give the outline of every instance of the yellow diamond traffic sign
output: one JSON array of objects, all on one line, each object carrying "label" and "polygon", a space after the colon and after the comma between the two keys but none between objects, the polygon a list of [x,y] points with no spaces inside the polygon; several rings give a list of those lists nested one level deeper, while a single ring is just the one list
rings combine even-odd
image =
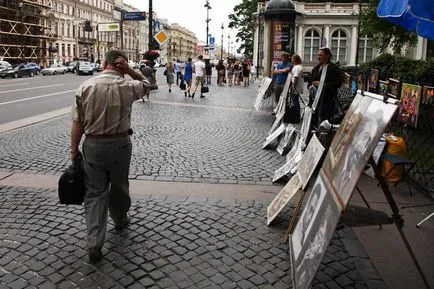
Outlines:
[{"label": "yellow diamond traffic sign", "polygon": [[159,32],[154,35],[154,39],[158,42],[160,46],[164,44],[169,38],[167,34],[164,30],[160,30]]}]

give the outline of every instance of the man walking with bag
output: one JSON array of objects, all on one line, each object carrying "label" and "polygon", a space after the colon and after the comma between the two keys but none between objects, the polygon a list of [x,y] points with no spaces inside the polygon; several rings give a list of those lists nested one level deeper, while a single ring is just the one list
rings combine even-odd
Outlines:
[{"label": "man walking with bag", "polygon": [[[86,195],[84,201],[84,206],[87,231],[87,245],[90,262],[98,262],[102,257],[101,249],[104,242],[107,224],[107,217],[108,211],[115,225],[115,229],[119,231],[127,227],[130,221],[127,213],[131,204],[128,179],[132,148],[130,137],[131,132],[131,112],[133,102],[147,94],[150,88],[150,83],[142,74],[132,69],[128,64],[127,58],[123,52],[116,50],[111,50],[106,55],[103,64],[104,71],[100,75],[86,81],[77,89],[72,110],[71,147],[71,160],[74,160],[81,155],[78,147],[83,134],[85,138],[82,148],[85,186]],[[133,80],[124,78],[125,74],[129,75]]]},{"label": "man walking with bag", "polygon": [[202,92],[202,87],[204,87],[205,64],[203,61],[203,56],[201,55],[199,55],[197,61],[193,63],[193,73],[195,73],[195,80],[194,84],[195,86],[194,90],[192,94],[192,98],[194,98],[195,94],[200,82],[201,88],[201,93],[200,97],[202,98],[205,97]]}]

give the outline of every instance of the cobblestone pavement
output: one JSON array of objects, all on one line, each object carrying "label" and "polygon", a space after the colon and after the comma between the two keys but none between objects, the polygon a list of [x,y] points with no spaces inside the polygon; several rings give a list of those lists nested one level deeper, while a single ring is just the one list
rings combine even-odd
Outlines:
[{"label": "cobblestone pavement", "polygon": [[[59,206],[55,190],[0,186],[0,288],[265,288],[291,288],[288,245],[280,242],[293,210],[289,206],[270,227],[266,227],[266,202],[187,197],[168,197],[157,195],[134,199],[131,213],[132,223],[128,229],[118,235],[110,224],[103,250],[104,260],[96,266],[88,264],[85,246],[85,226],[82,206]],[[178,88],[174,88],[171,95],[161,85],[159,90],[151,94],[152,102],[135,102],[133,113],[133,156],[130,174],[131,179],[146,180],[270,185],[274,171],[284,163],[285,159],[272,150],[263,150],[261,146],[273,121],[270,112],[251,113],[257,87],[210,87],[211,93],[204,99],[185,98]],[[68,164],[70,118],[66,116],[18,130],[0,134],[0,171],[52,174],[59,175]],[[357,255],[348,250],[348,244],[354,244],[341,231],[337,231],[328,249],[312,288],[376,288],[361,273]]]},{"label": "cobblestone pavement", "polygon": [[[288,245],[280,242],[281,234],[285,231],[290,210],[279,216],[272,228],[265,226],[267,202],[241,201],[186,197],[182,198],[151,196],[145,199],[134,199],[131,212],[132,225],[121,233],[117,233],[110,222],[103,252],[104,260],[95,266],[89,264],[85,247],[85,225],[81,206],[62,206],[57,203],[56,192],[51,190],[2,187],[0,193],[0,288],[185,288],[290,288]],[[334,237],[315,280],[313,288],[368,288],[358,272],[352,258],[346,253],[339,231]]]}]

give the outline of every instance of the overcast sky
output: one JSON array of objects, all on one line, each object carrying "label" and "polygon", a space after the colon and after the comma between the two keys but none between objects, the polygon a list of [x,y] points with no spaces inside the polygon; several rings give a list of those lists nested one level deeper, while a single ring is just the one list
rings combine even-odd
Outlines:
[{"label": "overcast sky", "polygon": [[[177,23],[186,28],[194,32],[199,41],[206,42],[206,16],[207,10],[204,6],[207,0],[153,0],[153,11],[157,14],[159,18],[165,18],[171,23]],[[209,11],[209,17],[211,20],[209,23],[209,32],[215,39],[217,45],[220,45],[222,32],[221,27],[223,22],[224,29],[223,32],[223,38],[224,42],[223,47],[226,48],[228,39],[228,26],[229,22],[228,15],[233,13],[233,8],[242,2],[242,0],[209,0],[211,8]],[[149,0],[124,0],[124,2],[138,8],[139,10],[148,12],[148,8]],[[235,41],[235,32],[233,29],[231,33],[231,41]]]}]

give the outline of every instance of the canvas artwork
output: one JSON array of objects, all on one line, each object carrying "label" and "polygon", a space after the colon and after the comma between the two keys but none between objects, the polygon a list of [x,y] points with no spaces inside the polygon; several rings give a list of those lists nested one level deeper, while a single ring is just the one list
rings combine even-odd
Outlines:
[{"label": "canvas artwork", "polygon": [[273,200],[267,208],[267,225],[269,225],[281,211],[290,201],[296,194],[299,190],[301,186],[300,180],[297,175],[294,175],[283,188]]},{"label": "canvas artwork", "polygon": [[291,265],[293,288],[298,289],[304,289],[309,288],[321,263],[324,255],[334,233],[341,214],[341,208],[337,205],[322,173],[320,172],[313,185],[308,191],[308,199],[302,213],[290,238],[289,244],[291,259]]},{"label": "canvas artwork", "polygon": [[276,113],[276,116],[280,114],[284,115],[286,107],[287,97],[289,90],[291,82],[292,76],[291,78],[291,74],[288,74],[288,76],[284,86],[284,88],[280,96],[279,95],[279,100],[276,106],[273,111]]},{"label": "canvas artwork", "polygon": [[383,96],[388,96],[389,88],[389,82],[387,81],[380,80],[379,83],[379,94]]},{"label": "canvas artwork", "polygon": [[407,83],[403,83],[402,86],[401,96],[401,100],[398,109],[398,121],[412,126],[417,128],[417,121],[418,117],[420,100],[422,91],[421,86],[409,84]]},{"label": "canvas artwork", "polygon": [[359,74],[361,75],[358,75],[357,80],[357,84],[358,90],[364,91],[366,89],[365,84],[365,76],[363,74]]},{"label": "canvas artwork", "polygon": [[275,182],[279,180],[283,177],[291,173],[292,170],[297,166],[300,161],[302,157],[302,153],[300,149],[297,149],[297,150],[293,157],[286,163],[280,168],[276,170],[273,178],[272,182]]},{"label": "canvas artwork", "polygon": [[434,105],[434,87],[428,86],[424,86],[422,92],[422,101],[421,101],[423,104]]},{"label": "canvas artwork", "polygon": [[297,174],[299,177],[302,184],[303,191],[306,187],[318,164],[325,150],[325,149],[320,142],[316,136],[317,135],[313,135],[305,151],[301,160],[298,165],[297,170]]},{"label": "canvas artwork", "polygon": [[288,124],[285,130],[284,136],[280,138],[280,140],[276,150],[280,155],[284,155],[285,154],[290,150],[291,146],[293,143],[295,131],[295,126],[291,124]]},{"label": "canvas artwork", "polygon": [[364,92],[364,95],[358,93],[349,109],[333,139],[322,166],[324,172],[343,208],[347,207],[352,193],[364,169],[369,158],[372,154],[381,136],[394,114],[397,108],[397,100],[390,99],[385,103],[381,95]]},{"label": "canvas artwork", "polygon": [[291,147],[289,152],[287,153],[286,157],[286,161],[289,162],[294,156],[299,150],[300,152],[300,135],[296,130],[295,134],[295,138],[293,143]]},{"label": "canvas artwork", "polygon": [[254,105],[254,109],[255,111],[259,111],[263,103],[264,98],[265,99],[268,88],[269,89],[271,82],[272,84],[272,79],[268,77],[264,77],[262,80]]},{"label": "canvas artwork", "polygon": [[309,133],[310,130],[313,113],[313,110],[308,107],[307,106],[304,110],[304,113],[302,125],[300,130],[301,138],[301,143],[302,149],[304,149],[306,145],[307,140]]},{"label": "canvas artwork", "polygon": [[283,122],[282,123],[283,118],[283,114],[276,114],[276,118],[271,127],[269,133],[270,136]]},{"label": "canvas artwork", "polygon": [[282,123],[272,134],[267,137],[264,143],[262,148],[264,149],[269,146],[274,142],[275,142],[277,146],[277,139],[284,131],[285,133],[286,125]]},{"label": "canvas artwork", "polygon": [[390,78],[389,80],[389,84],[388,89],[389,89],[388,96],[393,98],[398,99],[401,97],[401,81],[394,79]]},{"label": "canvas artwork", "polygon": [[379,70],[377,69],[371,69],[371,72],[368,79],[368,91],[372,92],[376,92],[377,88],[377,84],[379,79]]}]

